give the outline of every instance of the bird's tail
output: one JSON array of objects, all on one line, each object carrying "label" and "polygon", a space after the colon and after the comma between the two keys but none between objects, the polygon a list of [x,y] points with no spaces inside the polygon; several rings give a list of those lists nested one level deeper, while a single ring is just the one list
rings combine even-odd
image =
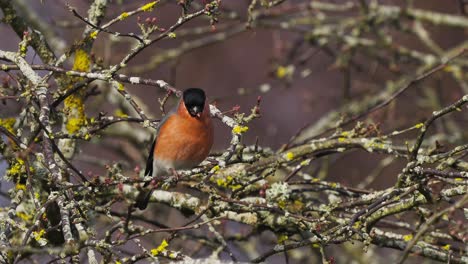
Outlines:
[{"label": "bird's tail", "polygon": [[135,205],[135,207],[140,208],[138,209],[142,210],[146,209],[149,202],[151,196],[153,192],[153,189],[144,189],[140,191],[136,198]]}]

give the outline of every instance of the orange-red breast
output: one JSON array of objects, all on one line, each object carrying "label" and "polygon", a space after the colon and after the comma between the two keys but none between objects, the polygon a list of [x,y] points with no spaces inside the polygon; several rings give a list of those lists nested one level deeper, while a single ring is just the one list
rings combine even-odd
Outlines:
[{"label": "orange-red breast", "polygon": [[[190,169],[201,163],[208,155],[213,144],[214,134],[212,122],[209,109],[204,91],[198,88],[190,88],[184,91],[183,96],[176,107],[167,114],[159,124],[157,130],[156,137],[152,145],[146,165],[145,176],[151,176],[155,177],[169,175],[175,170],[184,169]],[[141,192],[136,199],[136,206],[142,210],[146,208],[148,202],[151,195],[151,191]]]}]

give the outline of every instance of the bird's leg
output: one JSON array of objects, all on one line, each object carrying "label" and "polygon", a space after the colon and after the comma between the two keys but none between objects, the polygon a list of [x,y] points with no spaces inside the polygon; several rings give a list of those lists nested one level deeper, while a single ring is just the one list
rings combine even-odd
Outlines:
[{"label": "bird's leg", "polygon": [[158,179],[155,177],[150,181],[149,186],[150,184],[150,189],[154,189],[158,187],[159,183]]},{"label": "bird's leg", "polygon": [[179,173],[173,168],[170,168],[169,170],[175,178],[176,182],[178,182],[181,177]]}]

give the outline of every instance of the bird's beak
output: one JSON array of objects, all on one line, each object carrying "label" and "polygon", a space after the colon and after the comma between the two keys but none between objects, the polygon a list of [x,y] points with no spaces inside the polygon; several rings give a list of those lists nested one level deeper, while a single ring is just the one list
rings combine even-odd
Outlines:
[{"label": "bird's beak", "polygon": [[197,106],[193,106],[191,109],[191,115],[195,117],[195,116],[199,118],[201,117],[202,112],[201,108]]}]

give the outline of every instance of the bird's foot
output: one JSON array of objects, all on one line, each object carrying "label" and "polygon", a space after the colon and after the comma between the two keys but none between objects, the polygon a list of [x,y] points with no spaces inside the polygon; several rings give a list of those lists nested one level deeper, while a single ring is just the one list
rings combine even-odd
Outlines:
[{"label": "bird's foot", "polygon": [[174,168],[171,168],[170,171],[174,177],[174,179],[176,183],[180,180],[181,176]]}]

